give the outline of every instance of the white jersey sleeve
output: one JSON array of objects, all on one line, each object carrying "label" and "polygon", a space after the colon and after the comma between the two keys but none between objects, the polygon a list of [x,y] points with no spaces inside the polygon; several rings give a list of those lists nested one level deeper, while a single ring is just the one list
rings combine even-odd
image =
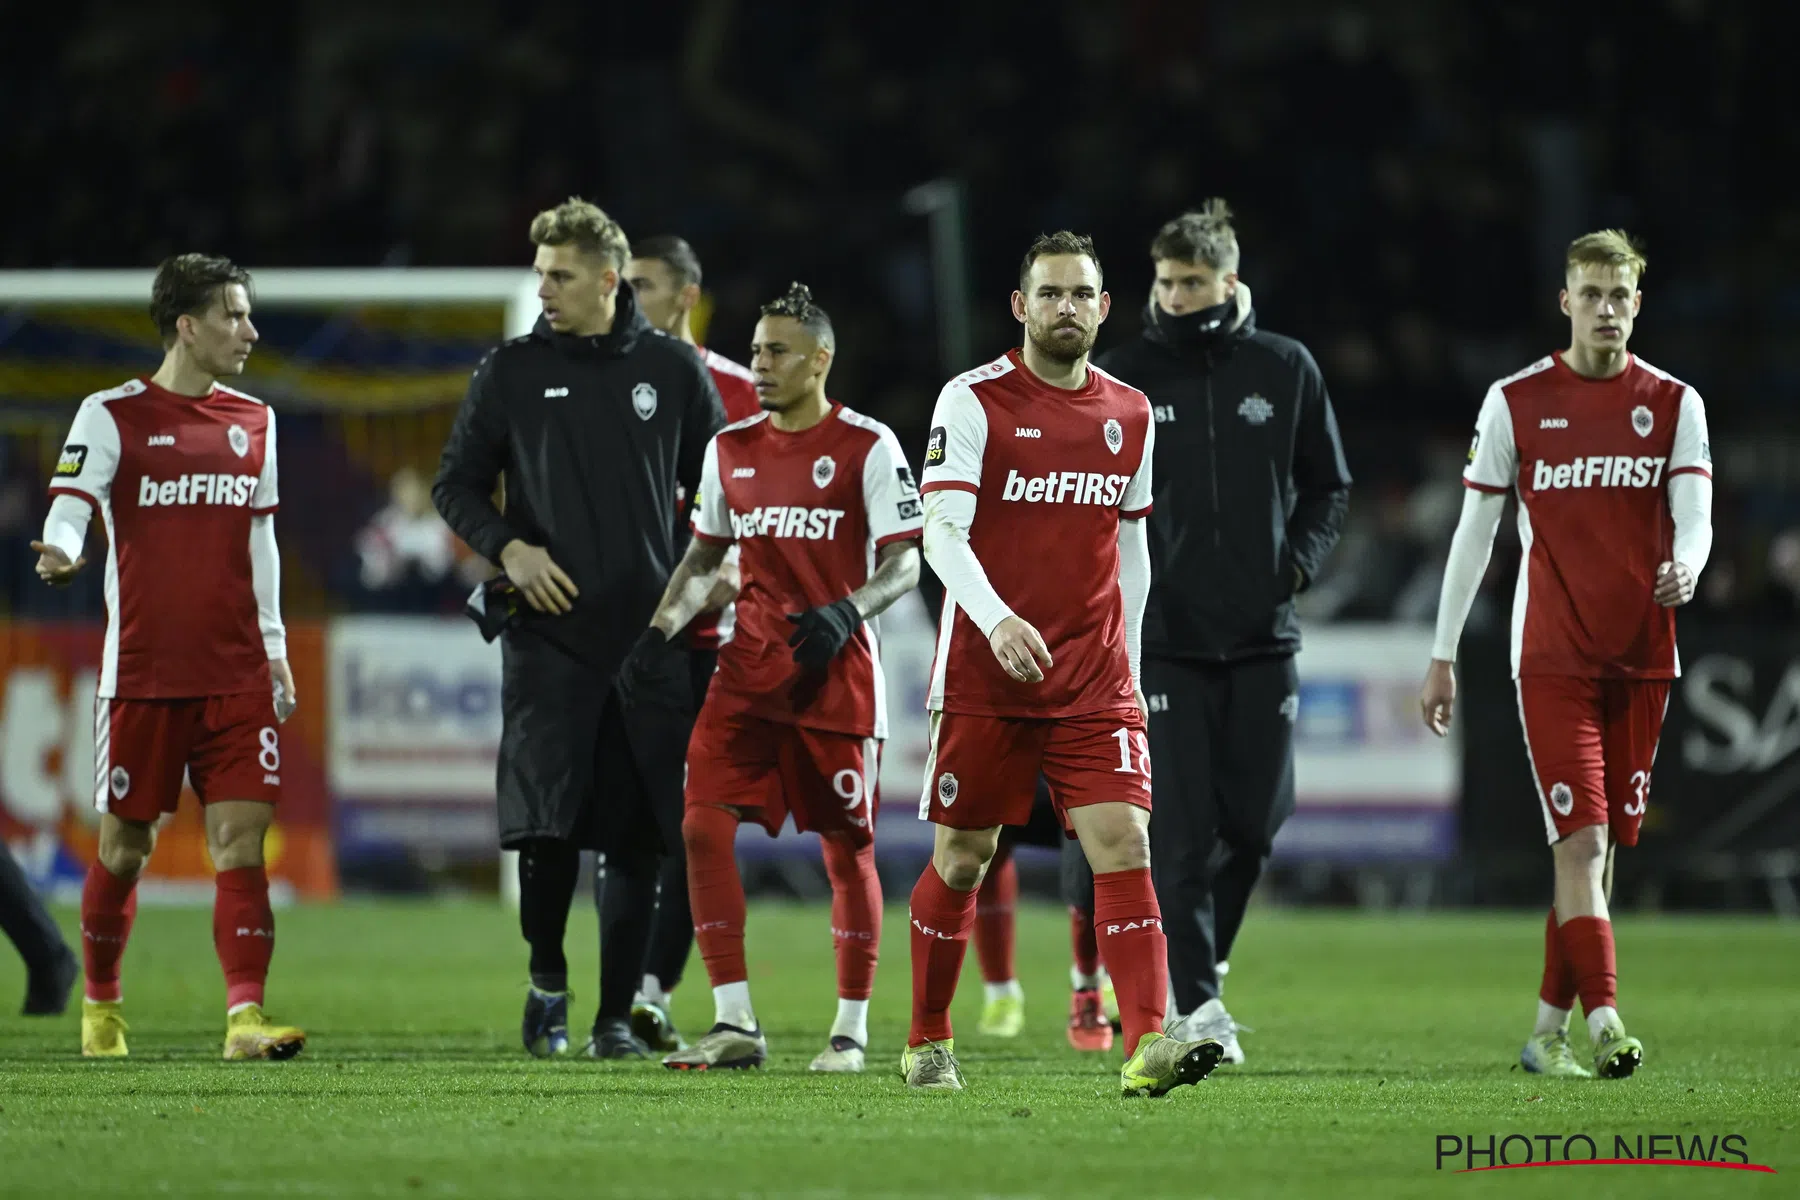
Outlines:
[{"label": "white jersey sleeve", "polygon": [[89,396],[77,411],[54,471],[50,490],[54,493],[71,492],[86,498],[97,507],[107,501],[119,465],[121,449],[118,427],[105,401],[98,396]]},{"label": "white jersey sleeve", "polygon": [[1480,410],[1463,477],[1466,486],[1481,491],[1503,493],[1513,490],[1518,476],[1518,457],[1511,411],[1501,387],[1496,385],[1490,388]]},{"label": "white jersey sleeve", "polygon": [[879,425],[877,439],[864,458],[863,490],[870,536],[878,547],[895,541],[921,538],[924,522],[921,495],[896,436],[884,425]]},{"label": "white jersey sleeve", "polygon": [[985,410],[966,382],[953,381],[944,387],[934,409],[921,484],[924,492],[946,489],[978,492],[981,484],[982,467],[988,430]]},{"label": "white jersey sleeve", "polygon": [[1120,507],[1120,514],[1123,519],[1137,520],[1149,515],[1152,508],[1152,470],[1156,424],[1152,420],[1147,424],[1142,459],[1137,470],[1128,483]]},{"label": "white jersey sleeve", "polygon": [[1667,479],[1686,473],[1697,473],[1712,478],[1712,463],[1705,407],[1697,391],[1690,386],[1685,389],[1680,403],[1673,445],[1667,471]]},{"label": "white jersey sleeve", "polygon": [[694,497],[691,519],[693,527],[699,535],[714,541],[735,541],[730,515],[723,494],[718,456],[718,438],[716,434],[707,444],[703,457],[700,483]]},{"label": "white jersey sleeve", "polygon": [[279,508],[276,426],[274,413],[271,408],[267,413],[264,455],[261,472],[252,498],[252,515],[264,516],[274,512]]}]

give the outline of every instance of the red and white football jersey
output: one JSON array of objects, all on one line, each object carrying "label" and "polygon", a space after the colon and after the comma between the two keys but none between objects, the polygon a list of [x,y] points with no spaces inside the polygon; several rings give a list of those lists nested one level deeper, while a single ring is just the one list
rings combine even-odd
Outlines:
[{"label": "red and white football jersey", "polygon": [[824,421],[797,434],[778,430],[764,413],[724,428],[708,446],[694,510],[695,536],[739,546],[742,581],[735,630],[721,649],[709,697],[762,718],[865,737],[887,736],[885,688],[875,622],[866,620],[834,659],[823,678],[801,670],[787,641],[794,627],[786,615],[839,601],[869,580],[881,546],[922,536],[922,508],[918,490],[894,433],[879,422],[835,404]]},{"label": "red and white football jersey", "polygon": [[[749,419],[761,412],[760,397],[754,386],[754,375],[749,369],[710,349],[701,348],[700,353],[721,398],[728,423]],[[700,614],[688,627],[689,644],[696,649],[715,649],[730,636],[735,620],[735,605],[728,605],[719,611]]]},{"label": "red and white football jersey", "polygon": [[1041,633],[1055,663],[1035,685],[1014,680],[1001,668],[980,628],[948,597],[941,620],[928,705],[932,710],[1013,717],[1051,718],[1134,708],[1119,580],[1119,521],[1144,517],[1151,511],[1152,411],[1145,394],[1090,365],[1086,385],[1073,391],[1052,387],[1030,373],[1015,350],[946,384],[935,406],[921,490],[957,489],[978,493],[969,544],[1001,600]]},{"label": "red and white football jersey", "polygon": [[720,395],[728,422],[735,422],[748,419],[761,411],[759,395],[754,387],[754,376],[748,367],[741,365],[710,349],[702,348],[700,352],[705,366],[711,374],[715,386]]},{"label": "red and white football jersey", "polygon": [[1512,615],[1512,657],[1515,676],[1536,675],[1663,679],[1679,675],[1674,612],[1653,600],[1657,567],[1672,558],[1673,522],[1667,497],[1669,478],[1687,472],[1712,475],[1704,404],[1695,389],[1635,357],[1620,375],[1602,381],[1579,376],[1556,353],[1491,386],[1481,409],[1464,479],[1468,487],[1491,492],[1517,491],[1522,557]]},{"label": "red and white football jersey", "polygon": [[89,500],[105,524],[107,543],[104,584],[108,616],[98,694],[101,698],[162,699],[268,692],[271,680],[254,590],[250,545],[252,516],[274,513],[278,505],[275,427],[270,408],[248,395],[218,385],[204,398],[175,395],[143,379],[88,396],[78,411],[53,476],[50,492]]}]

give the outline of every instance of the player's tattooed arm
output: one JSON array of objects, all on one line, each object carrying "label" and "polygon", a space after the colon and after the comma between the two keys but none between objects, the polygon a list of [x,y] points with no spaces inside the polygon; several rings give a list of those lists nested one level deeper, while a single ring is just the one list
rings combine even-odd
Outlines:
[{"label": "player's tattooed arm", "polygon": [[731,544],[696,536],[690,542],[686,552],[671,576],[650,625],[671,640],[701,612],[706,610],[709,597]]},{"label": "player's tattooed arm", "polygon": [[902,596],[917,586],[921,569],[921,557],[918,543],[910,539],[890,543],[879,551],[877,568],[865,584],[852,592],[849,597],[864,619],[875,617],[887,609]]}]

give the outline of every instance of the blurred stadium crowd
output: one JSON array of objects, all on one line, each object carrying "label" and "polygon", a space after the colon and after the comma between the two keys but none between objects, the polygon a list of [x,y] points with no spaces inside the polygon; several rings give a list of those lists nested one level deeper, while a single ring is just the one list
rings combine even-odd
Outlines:
[{"label": "blurred stadium crowd", "polygon": [[[1358,481],[1344,544],[1305,602],[1313,618],[1429,619],[1461,492],[1456,477],[1483,388],[1567,338],[1554,301],[1563,244],[1577,231],[1621,224],[1645,239],[1651,260],[1637,345],[1707,397],[1718,463],[1718,541],[1697,611],[1722,620],[1791,622],[1800,609],[1800,213],[1773,180],[1796,148],[1797,76],[1779,63],[1778,6],[1657,0],[1621,12],[1540,2],[1230,4],[1192,0],[864,5],[706,0],[629,6],[518,2],[369,5],[330,0],[249,9],[78,0],[14,13],[0,55],[0,91],[11,111],[44,114],[4,140],[6,175],[32,184],[0,194],[0,267],[152,265],[168,252],[206,248],[256,266],[521,265],[529,262],[525,229],[533,212],[573,192],[598,200],[635,236],[681,233],[706,264],[711,344],[740,359],[759,303],[797,277],[831,310],[841,338],[832,394],[892,424],[915,455],[939,383],[972,363],[942,361],[926,223],[901,202],[914,185],[944,177],[966,185],[974,362],[1018,341],[1005,304],[1021,247],[1038,231],[1069,226],[1097,237],[1116,306],[1101,345],[1133,335],[1149,284],[1148,237],[1162,220],[1214,193],[1232,200],[1261,322],[1311,345],[1333,393]],[[474,570],[418,497],[460,389],[447,387],[371,451],[354,396],[292,396],[253,361],[245,386],[283,400],[283,449],[288,551],[307,560],[294,611],[451,607]],[[67,424],[0,387],[13,414],[0,423],[0,606],[33,611],[25,544],[41,520],[45,427]],[[1503,619],[1515,537],[1499,549],[1475,623]],[[484,341],[464,328],[434,344],[432,365],[466,369]],[[24,318],[0,319],[0,362],[40,353]],[[286,338],[287,364],[356,339],[312,328]],[[54,610],[100,603],[92,572],[86,590]]]}]

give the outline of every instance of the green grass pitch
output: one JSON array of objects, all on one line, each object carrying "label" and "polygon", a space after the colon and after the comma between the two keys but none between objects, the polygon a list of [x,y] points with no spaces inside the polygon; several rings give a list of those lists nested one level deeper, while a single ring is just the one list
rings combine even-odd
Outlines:
[{"label": "green grass pitch", "polygon": [[[904,908],[891,908],[872,1016],[872,1070],[862,1078],[809,1076],[834,1006],[826,911],[764,903],[751,909],[752,988],[773,1049],[770,1067],[754,1074],[678,1075],[656,1065],[531,1061],[516,1042],[524,963],[512,918],[493,904],[358,902],[281,913],[269,1008],[309,1029],[308,1050],[289,1064],[221,1064],[222,990],[206,910],[141,912],[125,966],[132,1059],[89,1063],[78,1058],[78,1015],[30,1022],[13,1014],[23,980],[15,958],[0,952],[0,1196],[932,1197],[1771,1196],[1800,1196],[1800,927],[1770,921],[1628,917],[1621,921],[1622,1011],[1649,1051],[1641,1074],[1625,1082],[1539,1080],[1512,1066],[1534,1010],[1542,920],[1531,914],[1415,916],[1257,911],[1235,956],[1226,999],[1246,1023],[1248,1063],[1162,1101],[1120,1100],[1116,1056],[1079,1056],[1062,1039],[1067,1000],[1066,920],[1056,909],[1027,907],[1018,945],[1029,1014],[1025,1037],[1001,1044],[974,1035],[981,988],[972,951],[956,1013],[970,1091],[954,1096],[907,1095],[894,1073],[910,996]],[[1436,1169],[1436,1135],[1589,1134],[1608,1152],[1613,1134],[1743,1135],[1750,1160],[1781,1172],[1634,1166],[1535,1169],[1459,1175]],[[569,937],[579,1025],[590,1019],[596,958],[592,908],[580,904]],[[682,1028],[697,1033],[710,1021],[710,997],[697,958],[676,1004]]]}]

